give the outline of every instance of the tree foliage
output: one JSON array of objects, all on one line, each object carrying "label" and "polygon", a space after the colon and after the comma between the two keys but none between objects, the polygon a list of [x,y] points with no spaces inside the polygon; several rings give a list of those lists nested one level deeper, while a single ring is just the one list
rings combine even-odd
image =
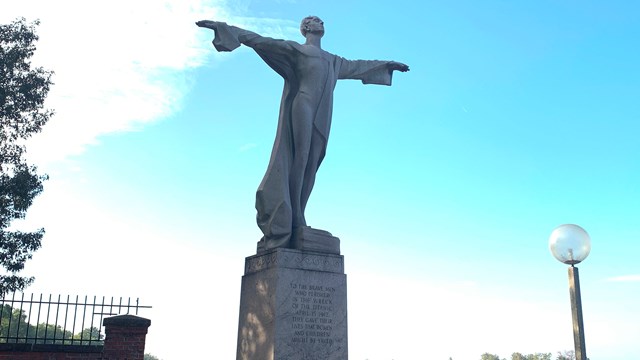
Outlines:
[{"label": "tree foliage", "polygon": [[550,353],[539,353],[524,355],[520,353],[517,352],[512,354],[511,359],[512,360],[552,360],[552,354]]},{"label": "tree foliage", "polygon": [[[525,355],[518,352],[514,352],[511,356],[511,360],[554,360],[551,353],[541,353],[529,354]],[[570,351],[558,352],[555,360],[575,360],[574,351]],[[492,354],[488,353],[481,354],[480,360],[505,360],[507,359],[502,359],[497,355]]]},{"label": "tree foliage", "polygon": [[499,356],[494,354],[485,353],[481,355],[481,359],[479,360],[501,360]]},{"label": "tree foliage", "polygon": [[24,158],[25,150],[24,141],[40,130],[53,114],[53,110],[44,109],[44,103],[50,87],[52,72],[39,67],[31,68],[31,58],[34,54],[38,37],[35,31],[38,21],[27,23],[23,17],[5,25],[0,25],[0,264],[9,274],[0,275],[0,296],[12,291],[25,289],[34,279],[15,275],[24,268],[25,263],[41,245],[44,229],[31,232],[13,231],[7,230],[13,220],[24,218],[35,197],[43,191],[42,183],[48,177],[37,175],[37,167],[27,164]]},{"label": "tree foliage", "polygon": [[102,345],[103,336],[97,327],[87,328],[76,334],[64,329],[59,325],[48,324],[43,322],[36,325],[32,325],[27,322],[27,316],[24,310],[14,308],[7,304],[0,306],[0,342],[17,343],[55,344],[66,345],[70,344],[79,345]]},{"label": "tree foliage", "polygon": [[568,351],[560,352],[557,353],[557,355],[556,360],[575,360],[575,351],[571,350]]}]

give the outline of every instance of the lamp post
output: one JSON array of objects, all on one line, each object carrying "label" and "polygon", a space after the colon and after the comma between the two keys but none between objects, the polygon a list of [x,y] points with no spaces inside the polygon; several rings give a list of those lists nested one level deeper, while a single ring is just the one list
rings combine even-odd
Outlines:
[{"label": "lamp post", "polygon": [[572,314],[575,352],[576,360],[587,360],[585,346],[585,342],[582,310],[578,268],[574,266],[581,262],[589,255],[591,248],[591,241],[589,236],[585,230],[579,226],[571,224],[565,224],[559,226],[552,231],[549,240],[549,248],[554,257],[561,262],[570,265],[568,269],[570,295]]}]

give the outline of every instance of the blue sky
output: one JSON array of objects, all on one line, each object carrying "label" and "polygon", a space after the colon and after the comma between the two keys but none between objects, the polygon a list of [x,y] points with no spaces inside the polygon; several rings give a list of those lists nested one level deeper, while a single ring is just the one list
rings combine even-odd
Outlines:
[{"label": "blue sky", "polygon": [[254,254],[260,233],[255,223],[254,196],[267,164],[275,132],[282,80],[248,48],[220,55],[211,47],[212,33],[193,25],[198,19],[222,20],[266,35],[302,41],[297,29],[300,19],[313,13],[325,21],[324,49],[348,58],[397,60],[411,65],[409,73],[396,73],[391,88],[341,80],[336,89],[332,130],[327,154],[306,211],[309,224],[340,236],[349,286],[349,346],[351,359],[478,359],[485,351],[509,357],[512,352],[554,352],[573,348],[566,268],[548,253],[548,235],[561,223],[577,223],[592,237],[592,254],[580,265],[587,348],[590,359],[631,359],[637,353],[640,317],[634,309],[640,293],[639,241],[640,197],[640,109],[636,100],[640,93],[639,6],[632,1],[398,1],[382,6],[365,1],[247,1],[114,1],[90,5],[80,1],[51,2],[30,0],[11,5],[0,16],[5,23],[18,16],[41,19],[39,49],[35,62],[56,71],[48,105],[58,114],[29,145],[30,158],[52,177],[21,228],[46,227],[44,243],[24,272],[37,278],[31,292],[140,297],[142,303],[153,305],[147,350],[166,360],[184,358],[185,349],[169,340],[186,327],[192,342],[213,345],[189,349],[191,358],[225,359],[234,357],[240,282],[245,257]]}]

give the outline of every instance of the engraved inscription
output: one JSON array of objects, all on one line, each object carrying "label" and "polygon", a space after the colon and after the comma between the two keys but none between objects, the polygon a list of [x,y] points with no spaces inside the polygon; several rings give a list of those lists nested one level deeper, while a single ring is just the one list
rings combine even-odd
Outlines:
[{"label": "engraved inscription", "polygon": [[293,314],[291,324],[294,331],[291,339],[292,343],[311,344],[319,343],[333,345],[333,304],[335,291],[334,287],[301,283],[291,283],[292,295],[291,309]]},{"label": "engraved inscription", "polygon": [[344,273],[344,262],[342,256],[322,256],[310,254],[302,254],[297,251],[285,249],[277,249],[270,253],[255,256],[247,258],[245,264],[245,274],[257,272],[274,267],[289,267],[310,270],[325,271],[337,273]]},{"label": "engraved inscription", "polygon": [[268,254],[251,258],[247,258],[245,264],[245,274],[255,272],[269,268],[278,264],[278,258],[277,253]]}]

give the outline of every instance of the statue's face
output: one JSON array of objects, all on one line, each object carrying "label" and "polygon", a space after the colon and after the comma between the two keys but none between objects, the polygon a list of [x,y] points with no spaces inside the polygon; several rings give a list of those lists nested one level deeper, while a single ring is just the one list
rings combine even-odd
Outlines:
[{"label": "statue's face", "polygon": [[319,34],[320,36],[324,35],[325,30],[324,29],[324,24],[322,20],[316,16],[312,16],[304,19],[301,28],[303,35],[306,36],[306,33],[312,33]]}]

